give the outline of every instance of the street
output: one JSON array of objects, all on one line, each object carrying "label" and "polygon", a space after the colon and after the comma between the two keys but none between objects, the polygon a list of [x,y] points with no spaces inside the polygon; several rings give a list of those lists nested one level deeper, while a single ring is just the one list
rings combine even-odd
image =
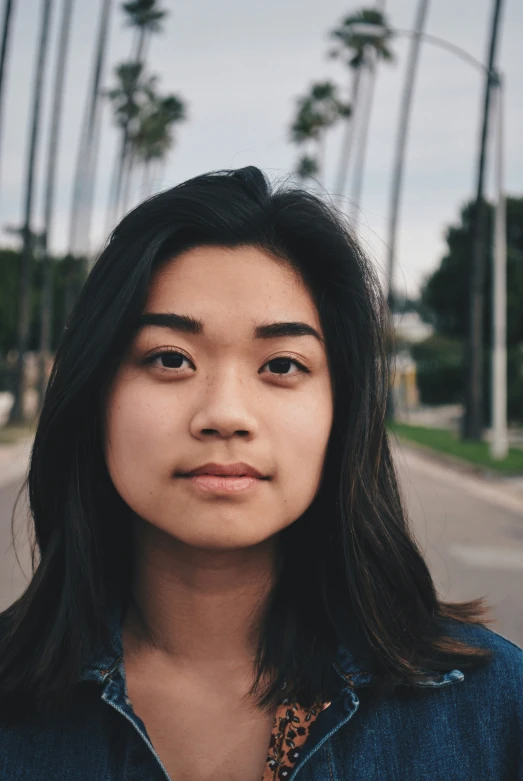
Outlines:
[{"label": "street", "polygon": [[[448,601],[472,599],[481,596],[486,597],[496,621],[491,628],[523,647],[523,499],[477,477],[459,473],[407,448],[397,450],[396,459],[404,493],[416,538],[429,563],[440,596]],[[0,610],[5,609],[23,590],[26,580],[15,558],[11,545],[11,516],[23,469],[20,462],[18,476],[0,485],[0,554],[3,559],[0,569]],[[21,499],[16,516],[16,525],[19,557],[25,573],[29,576],[30,568],[25,520],[26,504]]]}]

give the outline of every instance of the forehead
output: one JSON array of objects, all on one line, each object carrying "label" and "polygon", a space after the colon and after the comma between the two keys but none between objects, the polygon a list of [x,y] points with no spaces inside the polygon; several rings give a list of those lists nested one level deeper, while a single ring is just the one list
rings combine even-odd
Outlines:
[{"label": "forehead", "polygon": [[154,274],[150,287],[146,307],[150,311],[177,311],[190,309],[201,317],[227,316],[228,320],[243,319],[258,320],[262,317],[273,317],[289,319],[306,318],[314,325],[319,326],[319,318],[314,301],[299,272],[286,261],[275,258],[262,250],[250,246],[230,248],[213,246],[193,248],[174,258],[166,261]]}]

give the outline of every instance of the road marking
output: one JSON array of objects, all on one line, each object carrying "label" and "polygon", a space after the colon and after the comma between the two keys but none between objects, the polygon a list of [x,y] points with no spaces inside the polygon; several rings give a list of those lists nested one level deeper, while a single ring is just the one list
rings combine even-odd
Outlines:
[{"label": "road marking", "polygon": [[497,548],[489,546],[477,546],[452,543],[448,549],[450,554],[456,558],[460,559],[463,563],[482,568],[506,570],[510,569],[519,571],[523,570],[523,550],[515,550],[512,548]]}]

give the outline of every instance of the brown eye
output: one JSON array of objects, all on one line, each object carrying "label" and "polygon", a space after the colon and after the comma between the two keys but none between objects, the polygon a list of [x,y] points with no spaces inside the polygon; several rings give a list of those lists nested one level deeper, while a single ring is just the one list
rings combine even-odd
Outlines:
[{"label": "brown eye", "polygon": [[167,370],[170,369],[179,369],[183,368],[183,361],[191,362],[189,360],[183,353],[176,351],[162,351],[147,357],[144,363],[148,365],[156,365],[158,368]]},{"label": "brown eye", "polygon": [[160,358],[160,361],[163,367],[168,368],[181,368],[184,359],[186,360],[184,356],[179,353],[172,353],[168,352],[166,353],[162,353],[156,358]]},{"label": "brown eye", "polygon": [[[310,373],[306,367],[295,359],[288,357],[278,357],[267,362],[264,366],[272,366],[271,373],[281,376],[291,376],[302,373]],[[289,371],[290,367],[293,363],[299,370],[293,372]]]}]

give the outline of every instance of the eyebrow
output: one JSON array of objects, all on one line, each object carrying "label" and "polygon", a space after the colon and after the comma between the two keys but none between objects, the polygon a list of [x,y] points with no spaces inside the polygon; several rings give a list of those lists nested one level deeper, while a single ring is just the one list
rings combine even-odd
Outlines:
[{"label": "eyebrow", "polygon": [[[204,326],[201,320],[189,316],[172,313],[159,313],[149,312],[141,315],[137,322],[136,332],[147,326],[152,326],[169,329],[173,331],[196,335],[204,335]],[[269,339],[285,337],[313,336],[324,346],[324,339],[314,327],[304,322],[275,322],[257,324],[253,330],[254,339]]]}]

